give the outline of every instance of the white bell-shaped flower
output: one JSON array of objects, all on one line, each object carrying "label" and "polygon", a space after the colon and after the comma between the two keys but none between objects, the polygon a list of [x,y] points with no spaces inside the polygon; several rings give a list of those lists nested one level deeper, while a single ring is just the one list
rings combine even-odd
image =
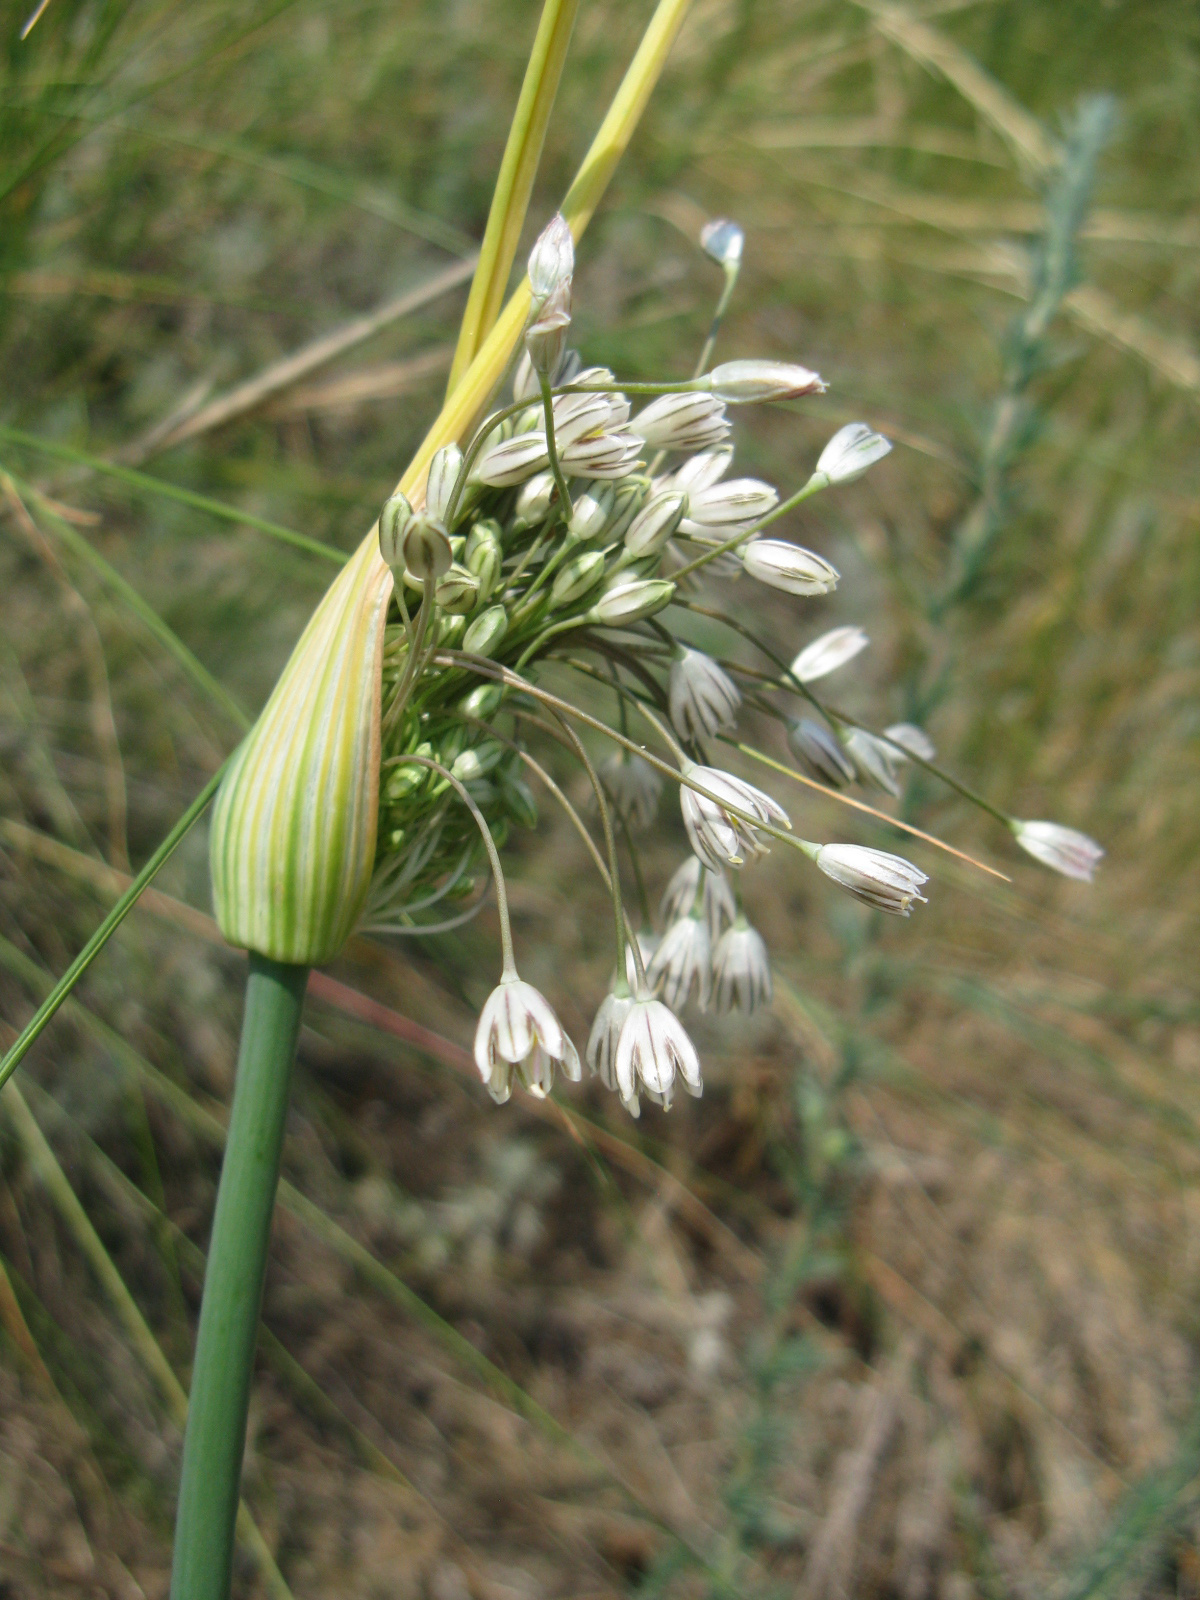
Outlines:
[{"label": "white bell-shaped flower", "polygon": [[761,1005],[770,1003],[772,996],[772,982],[767,946],[743,915],[739,915],[733,924],[718,941],[712,955],[712,1001],[717,1012],[726,1013],[736,1010],[749,1013]]},{"label": "white bell-shaped flower", "polygon": [[693,740],[733,730],[742,696],[727,673],[705,653],[685,647],[672,663],[669,678],[669,710],[672,723],[682,738]]},{"label": "white bell-shaped flower", "polygon": [[533,1094],[544,1097],[552,1082],[555,1063],[571,1081],[579,1081],[580,1066],[577,1052],[549,1003],[535,987],[520,979],[514,968],[508,967],[485,1003],[477,1027],[474,1045],[475,1062],[493,1098],[500,1104],[509,1098],[514,1067]]},{"label": "white bell-shaped flower", "polygon": [[[685,827],[694,853],[708,866],[719,868],[724,866],[741,867],[748,856],[752,858],[766,851],[754,822],[786,828],[791,826],[785,811],[774,799],[744,780],[721,770],[688,763],[683,774],[706,792],[701,793],[687,785],[681,786],[681,808]],[[750,817],[737,816],[732,808]]]},{"label": "white bell-shaped flower", "polygon": [[1079,831],[1047,821],[1018,821],[1012,823],[1013,831],[1019,845],[1038,861],[1065,876],[1080,881],[1091,882],[1095,871],[1105,852],[1094,840]]}]

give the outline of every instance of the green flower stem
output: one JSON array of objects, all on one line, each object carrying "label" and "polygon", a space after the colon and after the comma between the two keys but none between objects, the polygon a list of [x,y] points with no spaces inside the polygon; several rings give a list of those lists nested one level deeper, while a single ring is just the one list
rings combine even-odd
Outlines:
[{"label": "green flower stem", "polygon": [[237,1074],[205,1279],[184,1446],[173,1561],[171,1600],[228,1600],[250,1386],[291,1075],[309,969],[285,964],[251,952]]}]

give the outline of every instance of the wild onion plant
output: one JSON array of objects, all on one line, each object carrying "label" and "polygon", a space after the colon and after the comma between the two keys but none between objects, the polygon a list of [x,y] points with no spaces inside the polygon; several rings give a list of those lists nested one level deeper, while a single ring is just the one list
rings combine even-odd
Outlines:
[{"label": "wild onion plant", "polygon": [[[637,1116],[643,1098],[669,1109],[676,1091],[702,1092],[701,1059],[677,1014],[686,1002],[748,1012],[771,1000],[770,954],[744,909],[736,875],[773,845],[792,850],[869,907],[907,917],[929,879],[905,857],[855,843],[806,838],[781,800],[743,775],[748,764],[827,795],[853,780],[892,790],[899,762],[924,766],[1006,824],[1029,853],[1070,877],[1089,878],[1101,852],[1089,839],[1052,823],[1015,821],[941,770],[924,732],[904,723],[877,732],[828,705],[813,686],[862,648],[862,632],[842,626],[806,645],[790,665],[762,637],[754,618],[766,589],[813,604],[840,582],[830,561],[786,537],[786,516],[802,503],[854,480],[889,454],[891,444],[863,422],[840,428],[792,492],[734,473],[733,422],[748,408],[823,393],[823,379],[798,362],[748,358],[712,362],[722,316],[737,283],[744,238],[735,223],[711,223],[701,242],[724,276],[713,326],[690,377],[632,383],[585,361],[569,344],[575,247],[633,130],[683,16],[687,0],[663,0],[573,186],[532,250],[525,282],[500,310],[575,9],[570,0],[548,0],[507,149],[444,408],[375,526],[318,606],[259,719],[224,771],[210,835],[214,906],[225,938],[249,951],[249,974],[236,1084],[205,1282],[185,1441],[172,1590],[175,1600],[222,1600],[228,1593],[250,1379],[293,1058],[309,968],[334,960],[352,933],[429,933],[474,915],[494,887],[501,941],[498,981],[479,1017],[474,1059],[493,1099],[508,1100],[515,1079],[536,1097],[589,1069]],[[581,1055],[545,998],[519,976],[500,853],[510,828],[535,826],[539,785],[567,810],[612,899],[613,976]],[[664,889],[662,938],[633,926],[622,897],[622,850],[640,881],[636,836],[653,822],[671,785],[691,850]],[[194,804],[4,1059],[2,1082],[209,799],[215,781]],[[550,740],[578,759],[592,790],[601,841],[546,772],[541,753]],[[693,642],[697,616],[758,648],[760,667],[715,659]],[[798,767],[741,737],[741,713],[781,727]],[[894,822],[859,799],[856,812]]]}]

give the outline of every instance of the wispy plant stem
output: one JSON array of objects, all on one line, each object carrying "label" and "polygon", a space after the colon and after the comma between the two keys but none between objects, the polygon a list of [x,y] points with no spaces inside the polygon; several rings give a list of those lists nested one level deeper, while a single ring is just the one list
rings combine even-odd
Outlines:
[{"label": "wispy plant stem", "polygon": [[308,972],[306,967],[287,965],[251,952],[236,1080],[204,1286],[185,1438],[174,1547],[171,1600],[228,1600],[250,1385],[292,1069]]}]

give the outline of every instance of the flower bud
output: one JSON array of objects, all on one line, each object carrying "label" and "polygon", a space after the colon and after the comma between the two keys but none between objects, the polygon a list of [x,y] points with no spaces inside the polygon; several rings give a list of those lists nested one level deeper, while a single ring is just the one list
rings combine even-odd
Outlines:
[{"label": "flower bud", "polygon": [[919,890],[927,881],[927,875],[905,859],[884,851],[850,844],[830,844],[820,847],[814,858],[820,870],[870,907],[908,918],[913,901],[926,902]]},{"label": "flower bud", "polygon": [[688,506],[687,496],[679,493],[669,493],[655,496],[634,518],[625,535],[625,547],[632,557],[640,558],[655,554],[661,550],[678,529]]},{"label": "flower bud", "polygon": [[701,230],[699,240],[702,248],[713,261],[727,269],[739,265],[743,254],[744,234],[740,226],[731,220],[715,219],[705,224]]},{"label": "flower bud", "polygon": [[[490,657],[502,641],[508,629],[508,617],[504,606],[497,604],[487,608],[476,617],[467,628],[462,641],[462,649],[469,653],[486,657]],[[495,685],[483,685],[484,688],[500,688]]]},{"label": "flower bud", "polygon": [[1079,831],[1047,821],[1031,821],[1013,820],[1010,825],[1019,845],[1041,863],[1066,876],[1080,881],[1091,882],[1095,871],[1105,852],[1094,840]]},{"label": "flower bud", "polygon": [[722,478],[732,463],[734,451],[731,446],[725,445],[715,450],[706,451],[691,457],[664,480],[663,486],[691,495],[713,487]]},{"label": "flower bud", "polygon": [[475,575],[459,564],[453,563],[439,580],[435,590],[435,598],[438,606],[448,613],[464,616],[473,609],[478,600],[479,582]]},{"label": "flower bud", "polygon": [[380,554],[389,567],[404,569],[403,544],[404,536],[413,517],[412,507],[406,497],[398,491],[390,497],[381,511],[379,519],[379,540]]},{"label": "flower bud", "polygon": [[499,525],[494,520],[486,519],[476,523],[467,539],[464,554],[464,565],[479,581],[479,599],[484,602],[493,591],[500,576],[503,554]]},{"label": "flower bud", "polygon": [[612,514],[616,500],[616,492],[612,484],[598,481],[592,484],[582,493],[574,497],[572,516],[568,525],[568,533],[576,541],[585,542],[598,536],[602,533]]},{"label": "flower bud", "polygon": [[730,433],[730,425],[725,416],[723,403],[712,394],[701,391],[687,391],[661,396],[641,411],[636,418],[636,430],[650,447],[668,450],[703,450],[720,444]]},{"label": "flower bud", "polygon": [[643,445],[641,437],[629,430],[621,429],[617,431],[588,434],[560,449],[560,461],[565,472],[575,475],[609,479],[621,478],[628,474],[638,462]]},{"label": "flower bud", "polygon": [[574,244],[569,226],[561,214],[556,214],[539,236],[528,259],[528,274],[532,299],[535,306],[540,305],[562,285],[570,286],[574,268]]},{"label": "flower bud", "polygon": [[503,748],[495,739],[484,739],[481,743],[465,750],[454,759],[449,769],[454,777],[465,783],[475,781],[489,774],[499,763],[505,753]]},{"label": "flower bud", "polygon": [[743,563],[747,572],[760,581],[789,593],[800,595],[818,595],[832,592],[839,580],[839,574],[833,566],[817,554],[783,540],[758,538],[751,540],[742,553]]},{"label": "flower bud", "polygon": [[891,451],[892,447],[889,441],[862,422],[847,424],[831,438],[818,459],[816,473],[825,477],[829,483],[845,483],[855,480]]},{"label": "flower bud", "polygon": [[735,479],[688,491],[688,511],[681,531],[691,535],[715,532],[727,537],[741,528],[750,528],[778,504],[778,492],[770,485],[755,479]]},{"label": "flower bud", "polygon": [[642,474],[629,476],[617,483],[612,514],[604,533],[606,540],[613,543],[622,538],[649,495],[651,487],[650,480]]},{"label": "flower bud", "polygon": [[419,583],[440,579],[448,570],[452,561],[450,541],[442,523],[423,512],[414,515],[404,536],[402,549],[406,570]]},{"label": "flower bud", "polygon": [[936,748],[925,730],[912,723],[903,722],[888,726],[884,731],[884,736],[893,747],[898,745],[900,750],[892,749],[893,761],[903,761],[909,758],[914,758],[928,762],[936,758]]},{"label": "flower bud", "polygon": [[844,665],[866,648],[869,642],[868,636],[860,627],[844,626],[833,629],[822,635],[798,653],[791,665],[791,675],[803,683],[816,681]]},{"label": "flower bud", "polygon": [[509,525],[513,532],[522,532],[541,523],[545,519],[555,495],[556,487],[553,474],[548,471],[541,471],[524,483],[516,499],[513,516]]},{"label": "flower bud", "polygon": [[590,591],[600,579],[605,567],[605,559],[602,553],[594,551],[582,553],[566,563],[555,578],[551,591],[552,602],[557,606],[564,607]]},{"label": "flower bud", "polygon": [[783,400],[815,393],[823,393],[827,387],[818,374],[798,365],[769,360],[737,360],[716,366],[709,376],[710,391],[725,402],[733,404]]},{"label": "flower bud", "polygon": [[492,716],[499,707],[504,697],[504,688],[498,683],[480,683],[459,702],[459,708],[464,716],[486,721]]},{"label": "flower bud", "polygon": [[430,464],[426,494],[425,509],[429,515],[444,523],[451,498],[462,466],[463,456],[457,444],[451,443],[436,451]]},{"label": "flower bud", "polygon": [[545,436],[540,433],[528,433],[504,440],[484,451],[476,463],[472,476],[477,481],[496,487],[509,487],[524,483],[536,473],[543,471],[548,466],[549,458]]},{"label": "flower bud", "polygon": [[675,590],[674,583],[661,579],[639,579],[618,584],[604,594],[588,614],[588,620],[611,626],[627,625],[655,614],[669,604]]},{"label": "flower bud", "polygon": [[565,345],[566,331],[571,322],[569,281],[558,286],[545,301],[536,319],[526,330],[525,343],[532,367],[539,375],[549,378],[557,366]]}]

